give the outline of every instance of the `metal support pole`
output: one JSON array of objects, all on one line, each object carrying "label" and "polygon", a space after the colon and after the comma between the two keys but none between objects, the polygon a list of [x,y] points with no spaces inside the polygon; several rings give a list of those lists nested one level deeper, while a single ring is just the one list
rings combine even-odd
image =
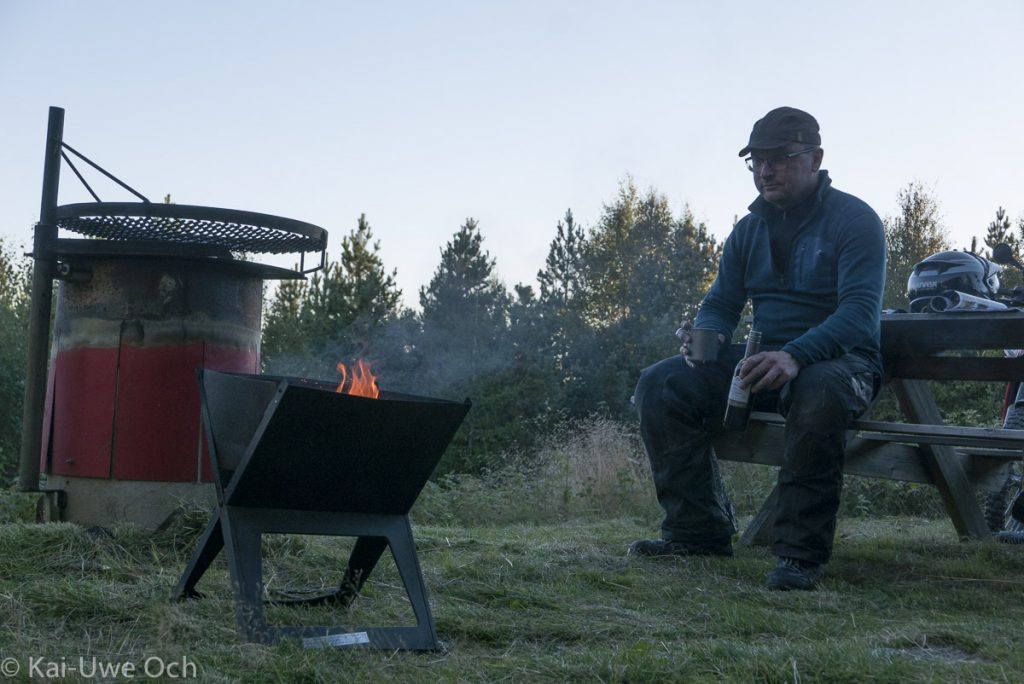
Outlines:
[{"label": "metal support pole", "polygon": [[19,478],[19,490],[24,491],[37,491],[39,486],[39,463],[41,454],[43,418],[47,380],[47,369],[53,282],[55,263],[52,247],[57,236],[56,216],[63,136],[64,109],[50,106],[45,153],[40,218],[34,229],[33,254],[33,269],[27,351],[27,369],[23,409]]}]

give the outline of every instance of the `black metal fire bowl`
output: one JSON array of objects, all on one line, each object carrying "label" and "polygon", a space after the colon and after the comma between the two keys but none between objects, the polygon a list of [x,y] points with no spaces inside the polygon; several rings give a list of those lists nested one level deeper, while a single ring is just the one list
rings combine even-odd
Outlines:
[{"label": "black metal fire bowl", "polygon": [[[178,599],[200,596],[194,587],[222,548],[226,550],[240,632],[247,640],[270,643],[284,637],[300,637],[306,646],[357,646],[386,649],[437,650],[438,642],[408,520],[410,510],[471,405],[385,391],[376,399],[336,393],[332,384],[309,380],[199,370],[198,375],[206,440],[214,468],[219,503],[174,593]],[[267,625],[263,613],[262,557],[260,539],[264,532],[358,537],[337,592],[312,599],[277,603],[318,603],[347,607],[355,597],[386,548],[390,548],[417,619],[416,627],[343,628],[318,626],[276,627]]]}]

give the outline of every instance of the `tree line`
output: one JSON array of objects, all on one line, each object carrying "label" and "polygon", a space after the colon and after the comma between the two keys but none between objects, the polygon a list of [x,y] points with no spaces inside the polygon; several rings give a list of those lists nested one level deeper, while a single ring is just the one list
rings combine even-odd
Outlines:
[{"label": "tree line", "polygon": [[[631,420],[630,395],[641,368],[678,350],[673,333],[679,321],[692,315],[714,278],[722,246],[688,208],[674,216],[665,197],[653,189],[642,192],[626,180],[589,229],[578,224],[569,210],[556,224],[543,267],[537,273],[538,288],[520,283],[508,291],[495,277],[495,259],[486,251],[478,222],[469,217],[444,248],[431,281],[419,291],[420,311],[403,310],[393,272],[387,273],[365,215],[343,240],[341,257],[309,281],[280,286],[269,303],[262,352],[267,373],[329,375],[338,360],[372,359],[385,388],[452,398],[471,397],[474,407],[441,465],[445,469],[470,473],[495,465],[492,460],[508,450],[528,450],[533,440],[564,420],[596,414]],[[953,248],[940,218],[938,202],[922,185],[913,182],[898,192],[896,213],[883,219],[890,254],[883,308],[906,309],[906,281],[913,265],[930,254]],[[1014,226],[1001,207],[979,241],[963,247],[987,255],[994,244],[1006,241],[1017,253],[1024,238],[1024,217]],[[981,404],[991,404],[998,390],[990,385],[948,386],[940,392],[951,406],[962,406],[965,396]]]},{"label": "tree line", "polygon": [[[547,255],[533,285],[519,283],[508,289],[496,276],[496,258],[485,249],[482,227],[468,217],[445,245],[430,281],[418,291],[419,309],[404,308],[395,270],[386,268],[366,215],[341,239],[340,254],[307,280],[282,280],[265,301],[262,352],[264,373],[333,379],[339,377],[335,364],[370,361],[383,389],[454,399],[470,398],[474,405],[442,463],[442,472],[477,472],[498,465],[495,459],[512,450],[527,451],[537,438],[564,421],[596,414],[631,420],[630,395],[641,368],[678,350],[673,333],[679,321],[692,315],[714,277],[722,245],[687,207],[675,215],[665,196],[654,189],[642,191],[627,179],[590,227],[579,225],[570,209],[556,222]],[[0,464],[8,477],[16,470],[20,431],[28,299],[28,262],[0,244]],[[913,264],[932,253],[952,248],[934,196],[914,182],[898,192],[896,213],[883,219],[889,250],[888,275],[883,307],[906,308],[905,284]],[[1007,242],[1017,254],[1024,243],[1024,217],[1014,224],[1001,206],[979,239],[961,247],[985,254],[998,242]]]},{"label": "tree line", "polygon": [[629,413],[629,397],[638,370],[654,359],[674,352],[673,328],[711,283],[721,246],[688,209],[675,216],[663,194],[639,191],[632,182],[625,182],[589,231],[578,223],[570,210],[558,222],[536,285],[517,284],[509,290],[496,277],[496,259],[486,250],[480,224],[468,217],[445,245],[430,282],[419,289],[419,311],[402,308],[394,271],[387,271],[365,215],[342,241],[340,257],[307,281],[282,282],[268,302],[262,350],[266,373],[330,377],[338,361],[370,360],[385,389],[457,399],[468,397],[475,404],[442,464],[446,470],[475,471],[491,466],[490,459],[507,448],[528,448],[534,438],[562,420],[598,413],[624,418]]}]

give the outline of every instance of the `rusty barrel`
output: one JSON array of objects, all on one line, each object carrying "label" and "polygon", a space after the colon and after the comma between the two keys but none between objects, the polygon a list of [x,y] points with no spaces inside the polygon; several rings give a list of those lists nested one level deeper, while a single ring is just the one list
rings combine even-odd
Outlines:
[{"label": "rusty barrel", "polygon": [[47,390],[41,469],[47,479],[47,488],[61,490],[66,507],[60,518],[88,525],[105,525],[125,519],[155,528],[187,500],[212,501],[212,470],[203,445],[196,368],[259,374],[263,273],[256,263],[181,258],[136,258],[94,256],[76,261],[73,273],[59,285]]}]

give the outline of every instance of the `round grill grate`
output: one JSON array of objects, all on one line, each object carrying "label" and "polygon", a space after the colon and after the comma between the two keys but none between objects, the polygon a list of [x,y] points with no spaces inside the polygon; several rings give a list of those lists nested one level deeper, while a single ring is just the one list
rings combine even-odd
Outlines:
[{"label": "round grill grate", "polygon": [[57,228],[88,236],[113,241],[147,241],[175,244],[216,246],[239,252],[266,253],[322,252],[326,249],[327,231],[314,225],[281,217],[245,211],[188,205],[136,203],[100,203],[66,204],[57,208]]}]

